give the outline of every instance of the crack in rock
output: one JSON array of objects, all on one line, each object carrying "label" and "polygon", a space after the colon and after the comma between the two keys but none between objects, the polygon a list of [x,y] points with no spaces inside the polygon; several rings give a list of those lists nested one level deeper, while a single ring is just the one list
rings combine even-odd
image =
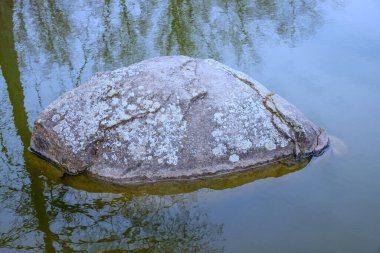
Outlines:
[{"label": "crack in rock", "polygon": [[[267,110],[272,114],[272,122],[276,129],[286,137],[292,140],[294,147],[294,153],[297,159],[304,154],[301,143],[297,137],[297,132],[293,124],[285,118],[284,114],[279,110],[274,101],[271,97],[276,94],[272,92],[268,93],[270,94],[263,95],[257,87],[253,81],[249,80],[249,77],[244,74],[223,65],[222,68],[233,76],[253,89],[258,95],[262,99],[262,103]],[[275,121],[273,117],[277,117],[281,122],[287,125],[292,132],[292,135],[287,134]],[[274,105],[274,109],[268,105],[268,99]]]}]

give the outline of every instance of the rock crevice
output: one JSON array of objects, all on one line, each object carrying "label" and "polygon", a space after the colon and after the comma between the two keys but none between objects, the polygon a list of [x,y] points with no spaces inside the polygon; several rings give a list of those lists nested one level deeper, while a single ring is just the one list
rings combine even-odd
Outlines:
[{"label": "rock crevice", "polygon": [[[236,78],[250,87],[256,92],[261,99],[264,106],[272,115],[272,123],[280,133],[281,133],[287,138],[291,139],[294,146],[294,155],[297,160],[311,155],[311,154],[305,152],[305,151],[302,147],[302,142],[298,140],[296,127],[291,120],[287,120],[285,116],[278,108],[276,104],[272,98],[275,94],[274,92],[270,92],[265,89],[260,92],[260,88],[257,87],[255,83],[247,78],[242,77],[242,75],[245,76],[245,75],[233,70],[229,69],[230,68],[225,68],[227,72],[228,72]],[[276,116],[282,123],[286,124],[291,131],[291,135],[282,130],[275,121]],[[320,135],[323,132],[316,131],[316,134]],[[269,100],[273,107],[267,104]],[[318,142],[318,137],[315,141]]]}]

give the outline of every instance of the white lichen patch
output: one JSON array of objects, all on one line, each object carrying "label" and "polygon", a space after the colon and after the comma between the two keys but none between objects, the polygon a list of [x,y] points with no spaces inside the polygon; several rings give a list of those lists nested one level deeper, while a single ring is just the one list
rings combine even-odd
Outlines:
[{"label": "white lichen patch", "polygon": [[55,114],[53,115],[51,120],[54,122],[56,122],[60,120],[60,115],[59,114]]},{"label": "white lichen patch", "polygon": [[223,144],[219,144],[218,146],[212,149],[213,154],[216,156],[222,156],[226,153],[227,149],[225,145]]},{"label": "white lichen patch", "polygon": [[239,161],[240,157],[236,154],[234,154],[229,157],[229,161],[234,163]]},{"label": "white lichen patch", "polygon": [[272,141],[274,140],[268,140],[265,144],[265,148],[268,150],[272,150],[276,149],[276,144]]},{"label": "white lichen patch", "polygon": [[160,103],[156,101],[153,103],[152,109],[156,110],[157,109],[160,107]]},{"label": "white lichen patch", "polygon": [[239,145],[242,150],[247,150],[251,148],[252,146],[252,142],[250,140],[244,139],[240,141]]},{"label": "white lichen patch", "polygon": [[127,107],[127,110],[132,111],[136,110],[137,108],[137,106],[133,104],[129,104]]},{"label": "white lichen patch", "polygon": [[218,139],[222,137],[223,136],[223,132],[222,130],[218,128],[219,129],[217,129],[213,131],[212,132],[212,136],[216,139]]},{"label": "white lichen patch", "polygon": [[222,124],[224,123],[223,114],[223,113],[218,112],[214,114],[214,122],[215,120],[218,124]]},{"label": "white lichen patch", "polygon": [[117,106],[119,103],[119,99],[118,98],[114,98],[112,99],[110,104],[112,105],[110,106]]}]

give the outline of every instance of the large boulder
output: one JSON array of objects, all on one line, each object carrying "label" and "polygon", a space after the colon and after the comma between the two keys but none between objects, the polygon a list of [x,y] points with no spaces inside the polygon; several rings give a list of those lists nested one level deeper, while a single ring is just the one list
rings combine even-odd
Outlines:
[{"label": "large boulder", "polygon": [[86,171],[95,176],[116,183],[125,184],[139,182],[151,182],[170,179],[196,178],[228,173],[275,162],[290,157],[303,158],[321,154],[329,142],[324,130],[315,126],[294,106],[279,96],[267,90],[264,86],[242,73],[213,60],[196,59],[183,56],[153,58],[121,69],[96,74],[90,81],[64,94],[45,109],[36,120],[32,136],[30,150],[71,174],[76,174]]}]

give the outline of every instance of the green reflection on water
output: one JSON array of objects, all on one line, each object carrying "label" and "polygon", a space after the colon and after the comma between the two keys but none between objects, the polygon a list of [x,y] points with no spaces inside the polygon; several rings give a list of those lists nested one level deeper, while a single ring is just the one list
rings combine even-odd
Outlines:
[{"label": "green reflection on water", "polygon": [[45,233],[44,239],[45,247],[45,251],[50,252],[54,251],[52,240],[52,234],[49,228],[49,220],[46,211],[46,205],[43,194],[43,186],[41,181],[39,178],[40,174],[38,170],[30,168],[28,160],[27,158],[28,154],[27,148],[29,145],[31,134],[28,128],[27,121],[27,115],[24,108],[24,99],[23,88],[20,79],[20,74],[18,69],[17,54],[14,45],[12,14],[13,5],[11,1],[7,2],[1,2],[0,11],[0,31],[2,31],[0,37],[0,64],[3,76],[6,82],[10,101],[13,109],[14,121],[18,134],[21,138],[24,148],[25,167],[30,179],[31,196],[30,196],[33,207],[38,223],[38,229]]},{"label": "green reflection on water", "polygon": [[[74,177],[62,177],[60,172],[27,152],[30,139],[30,129],[37,114],[56,97],[86,80],[97,71],[124,66],[155,55],[183,54],[198,57],[212,57],[233,66],[260,63],[260,44],[279,39],[291,44],[313,33],[322,20],[318,10],[319,1],[290,1],[286,2],[270,0],[242,1],[193,1],[185,0],[124,2],[107,0],[103,3],[91,2],[21,0],[15,1],[0,1],[0,64],[14,118],[7,119],[13,122],[17,135],[13,139],[20,138],[22,143],[23,161],[18,161],[27,180],[22,183],[14,179],[13,185],[19,185],[22,189],[1,188],[1,199],[11,213],[8,217],[17,221],[26,216],[28,220],[0,227],[0,248],[48,252],[99,251],[126,249],[130,251],[167,252],[210,252],[223,251],[223,225],[210,222],[206,211],[197,205],[197,190],[204,188],[219,190],[235,187],[268,177],[278,177],[303,168],[308,161],[290,166],[281,163],[256,170],[250,170],[232,175],[185,182],[163,182],[158,184],[123,187],[105,185],[85,175]],[[4,171],[0,179],[2,185],[15,167],[4,162]],[[20,195],[18,202],[11,200]],[[2,152],[6,153],[7,147],[2,147]],[[8,134],[1,129],[2,136]]]}]

